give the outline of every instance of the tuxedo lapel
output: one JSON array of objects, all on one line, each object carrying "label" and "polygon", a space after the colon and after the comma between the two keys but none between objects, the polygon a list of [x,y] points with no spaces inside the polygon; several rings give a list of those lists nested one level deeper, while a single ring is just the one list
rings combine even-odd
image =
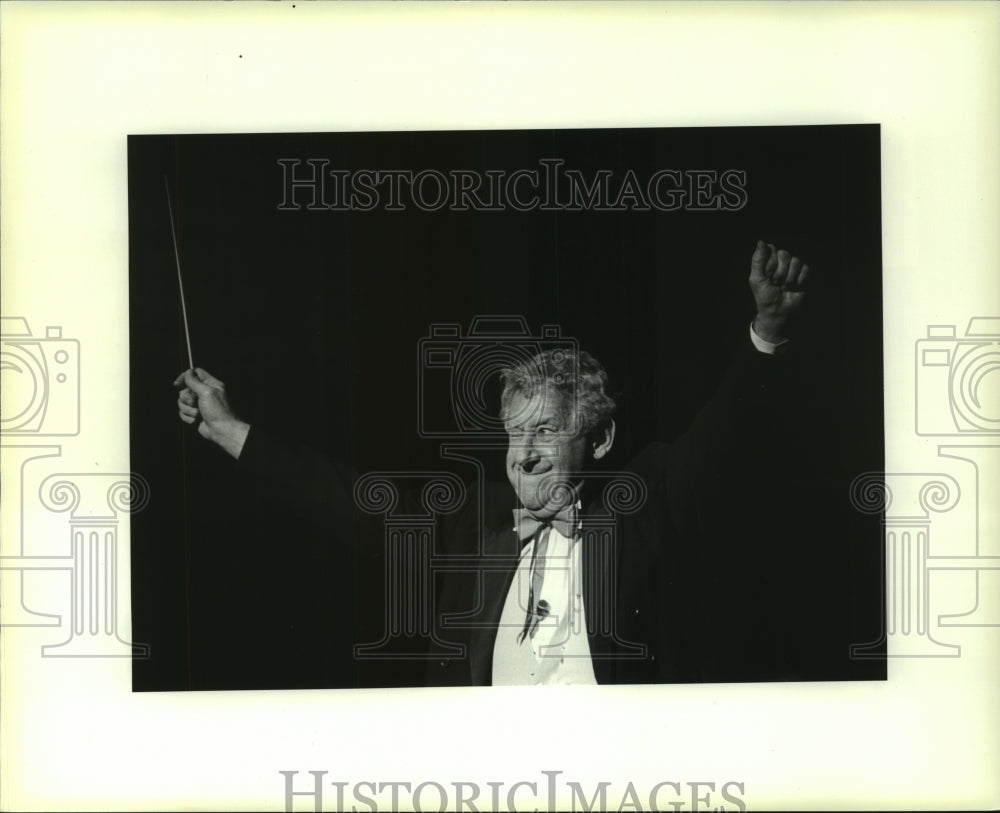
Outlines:
[{"label": "tuxedo lapel", "polygon": [[589,644],[595,677],[599,684],[620,683],[624,674],[631,674],[640,661],[647,661],[650,648],[632,635],[633,612],[638,618],[639,610],[633,607],[636,597],[631,590],[623,594],[622,569],[626,540],[623,534],[623,524],[598,501],[593,499],[584,506],[581,543],[582,589]]},{"label": "tuxedo lapel", "polygon": [[505,531],[491,533],[487,536],[479,579],[481,594],[480,611],[477,615],[478,625],[471,630],[470,641],[470,671],[473,685],[490,685],[492,681],[493,652],[500,621],[507,595],[517,570],[521,545],[515,533],[509,528]]},{"label": "tuxedo lapel", "polygon": [[595,677],[599,684],[611,683],[613,661],[609,656],[609,625],[618,609],[609,603],[615,596],[609,581],[616,572],[618,545],[613,543],[615,530],[611,518],[598,512],[592,500],[584,509],[581,540],[582,590],[588,637]]}]

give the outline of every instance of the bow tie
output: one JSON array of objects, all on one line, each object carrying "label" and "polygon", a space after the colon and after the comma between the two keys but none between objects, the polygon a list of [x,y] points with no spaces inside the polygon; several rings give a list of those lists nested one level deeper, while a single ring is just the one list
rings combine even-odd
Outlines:
[{"label": "bow tie", "polygon": [[531,513],[528,509],[518,508],[513,511],[514,523],[514,530],[517,534],[519,540],[523,542],[529,539],[541,528],[552,526],[568,539],[572,539],[579,529],[578,512],[575,504],[563,508],[553,517],[540,517]]}]

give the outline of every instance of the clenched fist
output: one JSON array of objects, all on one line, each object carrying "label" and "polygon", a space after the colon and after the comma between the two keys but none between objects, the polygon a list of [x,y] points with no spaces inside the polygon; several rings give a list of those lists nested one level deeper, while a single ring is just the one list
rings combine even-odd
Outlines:
[{"label": "clenched fist", "polygon": [[785,250],[777,250],[774,245],[759,240],[751,260],[751,270],[749,282],[757,307],[757,314],[752,327],[757,335],[770,342],[779,343],[788,337],[786,333],[790,319],[802,306],[806,296],[805,289],[810,272],[809,266]]}]

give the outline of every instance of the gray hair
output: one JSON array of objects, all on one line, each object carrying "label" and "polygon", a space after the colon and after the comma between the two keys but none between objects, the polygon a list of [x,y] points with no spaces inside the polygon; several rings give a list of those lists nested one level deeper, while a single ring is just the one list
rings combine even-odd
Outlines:
[{"label": "gray hair", "polygon": [[615,398],[608,392],[609,380],[603,365],[586,351],[551,349],[539,353],[529,360],[524,360],[502,370],[501,416],[507,417],[511,398],[518,393],[528,399],[548,388],[559,395],[563,411],[574,421],[576,434],[587,434],[611,421],[617,406]]}]

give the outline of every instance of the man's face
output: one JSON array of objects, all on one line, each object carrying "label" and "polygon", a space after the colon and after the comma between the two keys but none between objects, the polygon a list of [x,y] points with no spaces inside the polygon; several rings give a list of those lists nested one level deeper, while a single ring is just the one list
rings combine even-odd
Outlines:
[{"label": "man's face", "polygon": [[545,516],[553,515],[566,505],[575,503],[577,496],[570,487],[578,484],[580,475],[587,463],[587,438],[572,431],[575,421],[564,413],[561,396],[549,387],[527,398],[521,393],[513,393],[504,415],[504,424],[509,437],[509,445],[506,460],[508,478],[525,508]]}]

